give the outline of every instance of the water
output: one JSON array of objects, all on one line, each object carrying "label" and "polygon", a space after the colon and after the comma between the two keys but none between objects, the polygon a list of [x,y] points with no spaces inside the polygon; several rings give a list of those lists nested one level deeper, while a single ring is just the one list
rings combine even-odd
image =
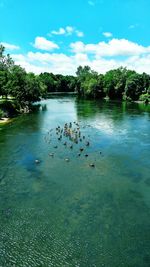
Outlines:
[{"label": "water", "polygon": [[[149,170],[150,162],[150,119],[149,106],[133,104],[102,102],[83,100],[78,101],[73,97],[61,97],[42,101],[42,108],[32,114],[24,115],[17,118],[10,124],[0,127],[0,267],[47,267],[52,266],[57,267],[99,267],[103,266],[110,267],[146,267],[150,266],[150,174]],[[64,146],[62,141],[57,141],[55,128],[59,125],[62,127],[65,123],[78,121],[82,133],[90,143],[89,147],[84,146],[85,140],[73,145],[73,149]],[[78,158],[79,150],[81,146],[86,148]],[[91,162],[95,164],[95,168],[90,167]],[[34,163],[36,159],[40,160],[39,164]],[[49,153],[54,153],[54,157],[49,156]],[[89,155],[86,159],[85,152]],[[69,162],[64,160],[69,157]],[[54,148],[57,144],[58,148]]]}]

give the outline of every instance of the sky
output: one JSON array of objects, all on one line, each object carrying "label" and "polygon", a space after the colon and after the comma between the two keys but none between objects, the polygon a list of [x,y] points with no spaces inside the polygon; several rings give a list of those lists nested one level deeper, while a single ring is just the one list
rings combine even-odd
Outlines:
[{"label": "sky", "polygon": [[56,74],[74,75],[79,65],[83,66],[88,65],[94,70],[100,73],[105,73],[111,69],[117,68],[121,66],[136,70],[139,73],[145,72],[150,74],[150,18],[149,14],[150,8],[150,0],[41,0],[0,0],[0,43],[4,45],[6,49],[6,53],[10,54],[16,64],[21,65],[28,72],[33,72],[37,74],[44,72],[52,72]]}]

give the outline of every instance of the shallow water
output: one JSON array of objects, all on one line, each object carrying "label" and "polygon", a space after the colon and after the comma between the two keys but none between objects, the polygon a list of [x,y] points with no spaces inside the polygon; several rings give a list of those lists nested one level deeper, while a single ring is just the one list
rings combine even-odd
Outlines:
[{"label": "shallow water", "polygon": [[[77,100],[73,97],[60,97],[42,101],[40,110],[31,114],[20,116],[11,123],[6,125],[0,125],[0,267],[47,267],[52,266],[57,267],[98,267],[102,266],[111,267],[146,267],[150,266],[150,175],[149,171],[150,161],[150,108],[139,104],[131,104],[81,100]],[[67,140],[67,147],[63,145],[65,138],[58,142],[55,128],[59,125],[63,127],[64,123],[78,121],[80,125],[80,129],[85,138],[71,149],[68,146],[72,142]],[[80,157],[78,155],[80,147],[85,148]],[[90,147],[85,146],[85,140],[90,141]],[[95,164],[95,168],[90,167],[91,162]],[[39,164],[34,163],[36,159],[40,160]],[[49,156],[49,153],[54,153],[54,157]],[[84,154],[88,154],[87,159]],[[69,162],[64,160],[68,158]],[[54,148],[57,144],[58,148]]]}]

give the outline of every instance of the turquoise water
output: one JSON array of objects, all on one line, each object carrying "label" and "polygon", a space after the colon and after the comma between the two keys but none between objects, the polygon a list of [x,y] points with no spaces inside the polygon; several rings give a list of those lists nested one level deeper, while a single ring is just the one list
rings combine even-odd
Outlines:
[{"label": "turquoise water", "polygon": [[[103,266],[110,267],[150,267],[150,174],[149,170],[150,162],[150,113],[149,106],[144,106],[140,104],[132,104],[89,101],[90,100],[77,100],[73,97],[60,97],[42,101],[40,109],[31,114],[24,115],[17,118],[11,123],[6,125],[0,125],[0,267],[47,267],[52,266],[57,267],[99,267]],[[78,128],[73,122],[78,122],[80,128],[82,140],[77,144],[65,136],[59,142],[56,128],[72,122],[72,128]],[[89,141],[90,145],[86,146],[86,141]],[[80,153],[80,147],[85,150]],[[72,143],[74,148],[69,149]],[[49,156],[52,152],[55,156]],[[68,142],[66,147],[63,143]],[[39,163],[34,162],[39,159]],[[89,165],[94,164],[94,168]]]}]

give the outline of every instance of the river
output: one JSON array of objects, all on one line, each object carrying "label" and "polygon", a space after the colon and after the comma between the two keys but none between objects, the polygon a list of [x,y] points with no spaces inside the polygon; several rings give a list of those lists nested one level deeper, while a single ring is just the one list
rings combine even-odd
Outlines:
[{"label": "river", "polygon": [[[84,100],[78,100],[74,97],[56,97],[40,102],[41,106],[31,114],[22,115],[15,119],[10,124],[0,125],[0,267],[47,267],[52,266],[57,267],[122,267],[150,267],[150,174],[149,170],[150,164],[150,113],[149,106],[138,104]],[[59,132],[65,124],[71,122],[71,129],[80,128],[81,135],[77,144],[69,137],[63,135],[62,140],[58,140]],[[81,153],[80,148],[85,149]]]}]

